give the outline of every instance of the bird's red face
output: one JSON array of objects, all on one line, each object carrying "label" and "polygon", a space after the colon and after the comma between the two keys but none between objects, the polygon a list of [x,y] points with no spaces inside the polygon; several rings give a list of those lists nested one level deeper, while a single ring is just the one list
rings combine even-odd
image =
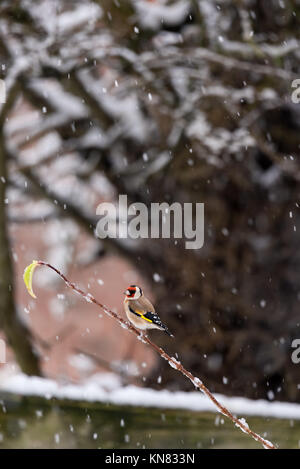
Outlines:
[{"label": "bird's red face", "polygon": [[142,292],[141,288],[135,285],[130,285],[124,293],[125,294],[127,299],[138,299],[142,294]]}]

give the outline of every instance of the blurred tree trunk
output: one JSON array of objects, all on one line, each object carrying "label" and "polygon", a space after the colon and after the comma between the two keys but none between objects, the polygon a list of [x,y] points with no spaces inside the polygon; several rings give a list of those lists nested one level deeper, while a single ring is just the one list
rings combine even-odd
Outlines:
[{"label": "blurred tree trunk", "polygon": [[[7,235],[5,201],[5,196],[7,180],[6,157],[3,132],[0,135],[0,247],[0,325],[6,336],[8,343],[12,348],[22,371],[29,375],[41,375],[40,370],[38,357],[34,352],[31,343],[31,335],[25,324],[19,318],[16,310],[14,300],[13,277],[13,270],[10,252],[9,240]],[[13,100],[13,95],[5,104],[0,117],[0,129],[3,129],[3,125],[8,111]]]}]

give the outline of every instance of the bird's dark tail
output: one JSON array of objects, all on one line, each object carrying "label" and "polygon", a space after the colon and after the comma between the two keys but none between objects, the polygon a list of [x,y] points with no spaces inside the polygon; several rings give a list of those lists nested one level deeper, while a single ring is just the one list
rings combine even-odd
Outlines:
[{"label": "bird's dark tail", "polygon": [[174,335],[170,332],[166,326],[163,326],[163,328],[164,332],[168,334],[170,337],[174,338]]}]

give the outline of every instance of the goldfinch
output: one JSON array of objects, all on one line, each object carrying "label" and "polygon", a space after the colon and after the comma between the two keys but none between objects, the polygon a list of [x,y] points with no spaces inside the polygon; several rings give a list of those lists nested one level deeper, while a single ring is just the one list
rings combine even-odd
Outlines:
[{"label": "goldfinch", "polygon": [[135,285],[131,285],[124,293],[125,294],[124,305],[125,312],[130,322],[137,328],[142,330],[151,329],[158,329],[166,332],[169,336],[174,337],[169,331],[166,326],[162,323],[159,317],[155,312],[154,308],[150,301],[145,297],[141,288]]}]

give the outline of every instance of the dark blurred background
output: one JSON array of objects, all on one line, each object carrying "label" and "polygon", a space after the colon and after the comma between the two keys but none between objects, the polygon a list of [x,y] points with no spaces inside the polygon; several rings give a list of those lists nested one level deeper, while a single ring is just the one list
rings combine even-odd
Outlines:
[{"label": "dark blurred background", "polygon": [[[28,298],[21,280],[24,267],[37,257],[52,263],[80,285],[113,308],[122,311],[123,289],[137,281],[156,305],[157,311],[176,337],[174,341],[156,331],[151,338],[176,356],[214,391],[257,398],[299,401],[299,367],[291,362],[291,340],[300,338],[299,289],[300,256],[299,252],[300,104],[292,101],[292,81],[300,77],[300,0],[186,0],[170,1],[157,0],[1,1],[0,6],[0,78],[5,80],[7,91],[6,103],[0,106],[0,327],[10,347],[9,364],[15,360],[25,373],[79,381],[94,370],[118,369],[124,379],[144,385],[174,389],[190,389],[189,383],[111,320],[97,317],[100,311],[76,298],[55,276],[42,269],[36,275],[37,302]],[[118,200],[119,194],[128,194],[128,203],[135,202],[203,202],[205,206],[205,243],[201,250],[185,250],[183,241],[156,239],[135,240],[100,240],[95,237],[96,207],[101,202]],[[83,357],[91,359],[89,369]],[[135,364],[142,372],[131,371]]]}]

